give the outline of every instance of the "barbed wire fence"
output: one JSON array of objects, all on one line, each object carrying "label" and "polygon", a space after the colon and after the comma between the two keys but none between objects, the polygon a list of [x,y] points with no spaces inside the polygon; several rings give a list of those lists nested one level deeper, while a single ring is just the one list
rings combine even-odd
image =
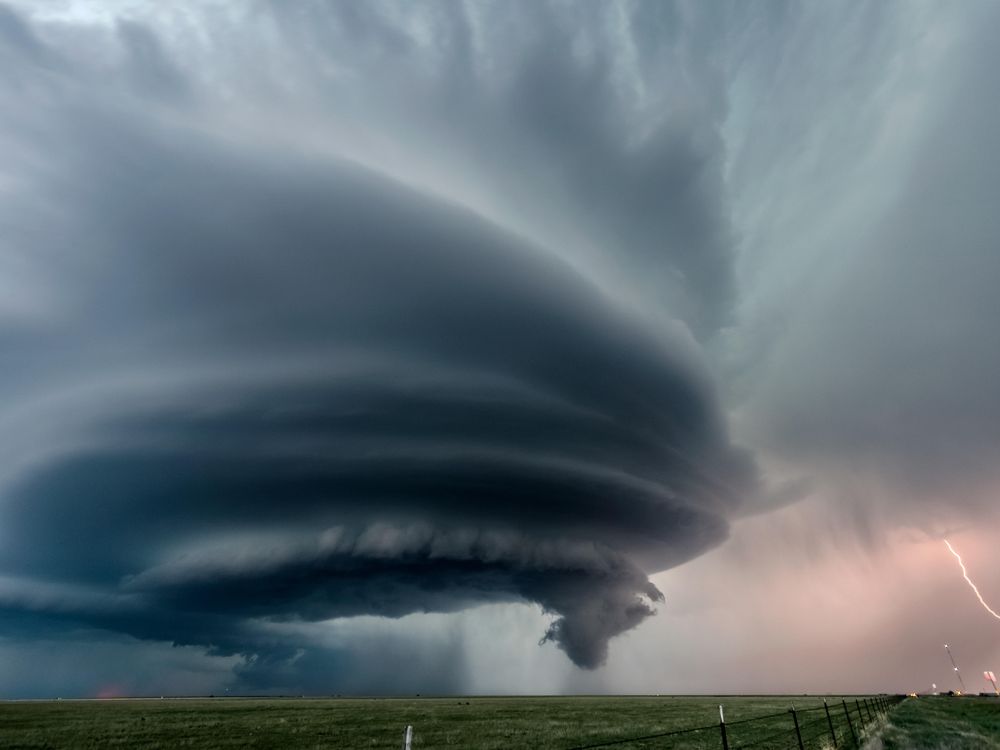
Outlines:
[{"label": "barbed wire fence", "polygon": [[891,695],[876,695],[863,697],[823,700],[822,705],[800,708],[790,706],[788,710],[727,722],[724,705],[719,705],[719,719],[717,723],[632,737],[612,739],[573,746],[565,750],[596,750],[600,748],[658,748],[662,750],[858,750],[884,723],[891,709],[903,700],[905,696]]}]

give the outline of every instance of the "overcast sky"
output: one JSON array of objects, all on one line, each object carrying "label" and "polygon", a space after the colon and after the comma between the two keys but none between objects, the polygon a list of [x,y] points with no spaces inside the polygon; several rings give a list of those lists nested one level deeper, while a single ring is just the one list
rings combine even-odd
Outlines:
[{"label": "overcast sky", "polygon": [[23,1],[0,6],[0,697],[238,693],[815,692],[956,689],[943,644],[948,641],[975,690],[983,669],[1000,669],[1000,622],[978,604],[942,539],[960,549],[986,600],[1000,609],[1000,324],[1000,99],[996,95],[1000,6],[993,2],[346,2]]}]

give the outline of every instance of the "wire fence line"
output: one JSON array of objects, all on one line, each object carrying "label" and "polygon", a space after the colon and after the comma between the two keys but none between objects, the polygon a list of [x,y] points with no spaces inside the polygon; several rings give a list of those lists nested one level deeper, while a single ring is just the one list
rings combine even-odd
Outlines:
[{"label": "wire fence line", "polygon": [[905,698],[898,695],[877,695],[854,698],[843,698],[805,708],[790,707],[787,711],[773,713],[727,722],[724,713],[724,706],[720,704],[718,723],[626,738],[618,738],[574,746],[565,750],[592,750],[626,745],[673,750],[859,750],[872,733],[882,725],[890,710]]},{"label": "wire fence line", "polygon": [[689,728],[628,738],[612,740],[592,744],[575,746],[568,750],[589,750],[596,748],[613,747],[611,746],[633,743],[641,743],[649,741],[673,736],[686,735],[690,735],[700,732],[718,732],[718,725],[712,724],[699,727]]}]

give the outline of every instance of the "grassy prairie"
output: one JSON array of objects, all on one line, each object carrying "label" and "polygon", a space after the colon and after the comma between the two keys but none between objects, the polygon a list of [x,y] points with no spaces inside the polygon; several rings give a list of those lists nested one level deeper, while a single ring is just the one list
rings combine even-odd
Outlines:
[{"label": "grassy prairie", "polygon": [[972,697],[948,697],[940,696],[908,699],[890,713],[890,722],[880,737],[885,750],[1000,750],[1000,699]]},{"label": "grassy prairie", "polygon": [[[717,750],[722,746],[718,725],[718,703],[725,704],[731,750],[752,742],[757,750],[794,748],[794,726],[788,708],[809,709],[798,716],[808,749],[827,747],[829,728],[820,697],[648,697],[594,697],[355,699],[193,699],[14,702],[0,703],[0,745],[6,750],[37,748],[85,750],[100,748],[268,748],[288,750],[299,748],[400,748],[405,725],[415,726],[414,748],[472,748],[482,750],[510,750],[514,748],[566,749],[587,744],[702,726],[704,731],[640,743],[625,743],[613,746],[621,750],[656,747],[680,750]],[[831,699],[837,736],[849,736],[840,699]],[[742,719],[774,713],[772,718],[740,725]]]}]

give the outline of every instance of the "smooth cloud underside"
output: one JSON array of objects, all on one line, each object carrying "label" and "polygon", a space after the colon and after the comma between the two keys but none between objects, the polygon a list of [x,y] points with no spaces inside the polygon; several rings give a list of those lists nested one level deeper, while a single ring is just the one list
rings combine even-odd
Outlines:
[{"label": "smooth cloud underside", "polygon": [[[725,538],[728,518],[757,483],[751,460],[730,444],[696,346],[684,326],[640,315],[602,290],[561,256],[464,208],[357,164],[229,139],[199,124],[191,83],[170,66],[151,31],[127,24],[116,35],[131,61],[125,85],[97,85],[95,70],[78,67],[9,11],[1,16],[4,91],[13,102],[3,135],[17,150],[0,212],[12,248],[13,307],[0,329],[5,407],[0,423],[10,459],[0,480],[0,604],[8,622],[84,625],[268,660],[287,653],[261,633],[260,622],[457,610],[491,601],[534,601],[556,617],[546,635],[582,667],[601,665],[610,639],[646,619],[662,596],[646,575],[696,556]],[[156,93],[146,106],[128,86]],[[627,210],[611,206],[616,221],[627,222]],[[647,237],[631,243],[649,253]]]}]

